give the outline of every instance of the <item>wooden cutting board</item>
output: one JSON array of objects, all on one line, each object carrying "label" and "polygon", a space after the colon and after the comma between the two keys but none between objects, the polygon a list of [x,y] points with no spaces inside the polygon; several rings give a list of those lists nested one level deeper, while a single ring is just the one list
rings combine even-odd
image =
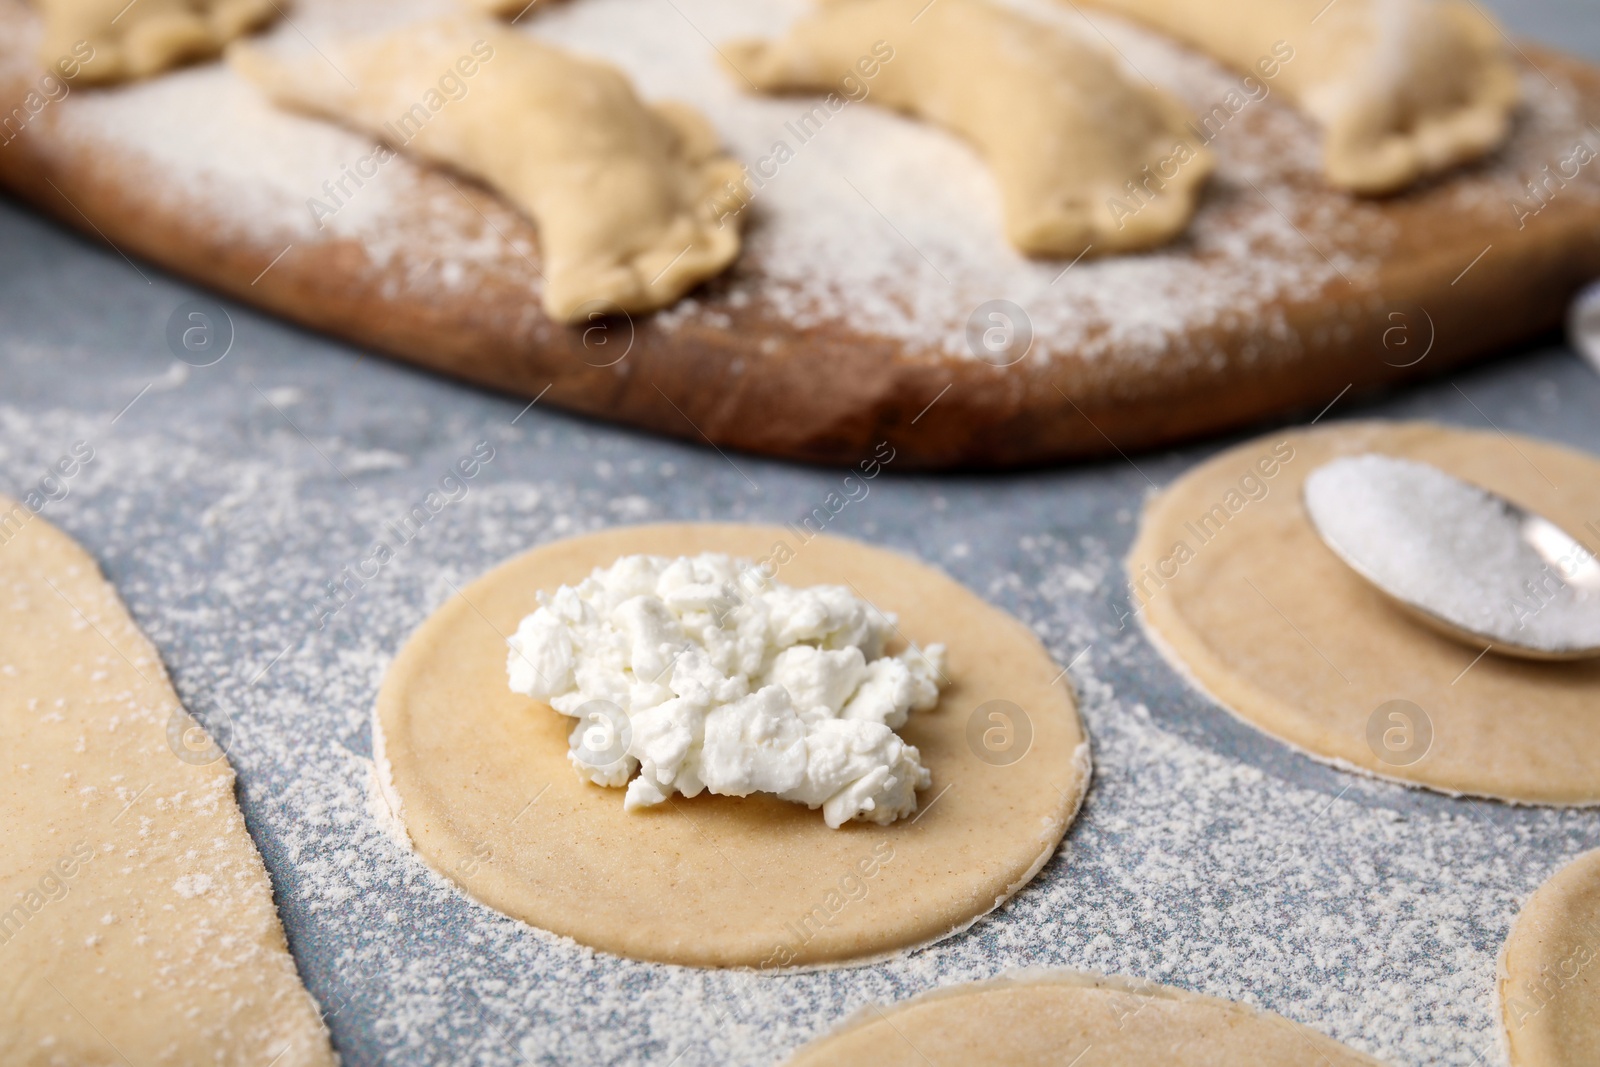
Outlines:
[{"label": "wooden cutting board", "polygon": [[[1206,131],[1220,163],[1186,238],[1158,252],[1077,262],[1026,262],[1003,244],[995,195],[980,161],[952,137],[860,102],[820,118],[813,99],[748,97],[716,66],[716,40],[778,31],[805,5],[797,0],[689,0],[667,5],[578,0],[527,17],[528,31],[619,63],[649,98],[679,97],[702,107],[752,173],[746,251],[735,269],[665,313],[562,328],[540,312],[537,231],[492,193],[458,176],[395,159],[358,186],[346,173],[371,170],[369,140],[312,119],[277,112],[219,63],[112,90],[42,83],[35,17],[16,0],[0,0],[0,102],[12,110],[0,146],[0,187],[118,250],[305,325],[450,375],[586,414],[728,448],[829,463],[856,463],[887,440],[903,468],[998,468],[1133,451],[1327,405],[1342,394],[1438,373],[1549,330],[1581,283],[1600,275],[1600,160],[1579,161],[1600,151],[1600,71],[1546,49],[1521,48],[1525,100],[1511,141],[1497,157],[1390,200],[1358,200],[1323,187],[1314,129],[1275,94],[1241,96],[1239,77],[1148,32],[1103,16],[1093,22],[1129,64],[1214,119]],[[304,0],[267,38],[289,48],[454,10],[448,0]]]}]

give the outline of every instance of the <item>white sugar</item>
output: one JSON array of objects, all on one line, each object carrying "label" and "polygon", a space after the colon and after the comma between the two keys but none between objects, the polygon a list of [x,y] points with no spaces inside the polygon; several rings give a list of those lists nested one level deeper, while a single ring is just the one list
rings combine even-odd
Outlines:
[{"label": "white sugar", "polygon": [[1531,522],[1487,492],[1425,463],[1374,454],[1332,460],[1312,473],[1305,484],[1306,504],[1320,532],[1339,552],[1382,589],[1453,624],[1492,639],[1554,652],[1600,647],[1600,566],[1588,550],[1545,521]]}]

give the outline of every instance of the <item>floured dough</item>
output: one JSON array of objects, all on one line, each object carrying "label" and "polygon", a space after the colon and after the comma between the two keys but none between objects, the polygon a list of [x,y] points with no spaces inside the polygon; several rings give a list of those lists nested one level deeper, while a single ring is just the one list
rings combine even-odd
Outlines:
[{"label": "floured dough", "polygon": [[78,60],[73,76],[89,82],[107,82],[146,77],[185,62],[217,55],[225,44],[269,20],[276,12],[271,0],[107,0],[36,0],[43,16],[45,29],[39,52],[40,61],[54,70],[65,60]]},{"label": "floured dough", "polygon": [[1581,855],[1540,887],[1523,908],[1501,957],[1499,990],[1512,1067],[1591,1067],[1600,1062],[1600,850]]},{"label": "floured dough", "polygon": [[803,1048],[788,1064],[793,1067],[957,1067],[979,1063],[996,1067],[1269,1067],[1376,1067],[1379,1061],[1280,1016],[1244,1005],[1128,978],[1038,970],[995,980],[944,988],[887,1009],[869,1007],[836,1032]]},{"label": "floured dough", "polygon": [[[1056,848],[1090,780],[1088,749],[1065,678],[1029,630],[948,578],[897,554],[828,536],[802,542],[786,528],[708,524],[620,528],[542,547],[502,564],[448,601],[411,637],[389,670],[377,700],[375,751],[413,843],[425,860],[484,903],[529,923],[619,955],[680,964],[768,969],[863,960],[942,937],[986,914],[1031,879]],[[947,643],[949,685],[936,708],[919,713],[900,731],[933,774],[916,815],[888,826],[854,822],[832,831],[813,811],[770,797],[698,796],[628,812],[611,790],[580,782],[568,762],[567,720],[505,686],[506,638],[536,605],[536,591],[551,591],[627,554],[692,555],[706,550],[774,561],[779,542],[793,554],[777,568],[776,579],[790,585],[849,584],[877,606],[896,613],[906,641]]]},{"label": "floured dough", "polygon": [[271,885],[234,801],[234,774],[220,751],[195,735],[156,654],[88,555],[46,521],[0,497],[0,714],[6,782],[0,805],[0,1060],[7,1065],[106,1064],[302,1067],[335,1063],[316,1006],[300,983],[273,905]]},{"label": "floured dough", "polygon": [[1142,528],[1127,562],[1134,603],[1152,638],[1176,665],[1235,715],[1317,758],[1440,791],[1552,805],[1600,804],[1600,661],[1535,662],[1500,656],[1437,634],[1399,609],[1342,563],[1315,535],[1301,501],[1301,485],[1313,469],[1336,456],[1373,452],[1427,462],[1537,511],[1593,547],[1600,460],[1540,441],[1421,423],[1372,423],[1287,431],[1242,444],[1194,468],[1146,505]]},{"label": "floured dough", "polygon": [[280,103],[339,119],[436,163],[451,166],[496,188],[537,222],[544,261],[544,308],[559,322],[585,322],[595,313],[638,312],[664,307],[732,263],[741,246],[737,223],[719,208],[725,187],[743,172],[737,163],[719,154],[715,135],[700,113],[680,104],[644,104],[620,71],[482,20],[465,17],[412,25],[384,36],[323,47],[321,54],[286,61],[256,49],[237,48],[230,57],[238,69]]},{"label": "floured dough", "polygon": [[[739,76],[764,91],[816,91],[875,102],[942,124],[971,141],[988,161],[1001,192],[1007,238],[1030,255],[1072,257],[1091,249],[1099,254],[1153,247],[1174,238],[1186,226],[1213,158],[1186,130],[1187,112],[1164,93],[1129,79],[1106,50],[1067,31],[987,0],[832,0],[801,20],[780,41],[733,41],[720,49]],[[1135,189],[1144,205],[1134,213],[1115,212],[1110,201],[1128,199]]]},{"label": "floured dough", "polygon": [[[1519,95],[1517,79],[1500,30],[1480,5],[1467,0],[1233,0],[1200,4],[1186,0],[1092,0],[1094,4],[1130,15],[1189,42],[1253,76],[1266,73],[1325,128],[1323,169],[1330,184],[1367,195],[1395,192],[1419,178],[1480,157],[1504,142]],[[1293,57],[1280,64],[1285,44]]]}]

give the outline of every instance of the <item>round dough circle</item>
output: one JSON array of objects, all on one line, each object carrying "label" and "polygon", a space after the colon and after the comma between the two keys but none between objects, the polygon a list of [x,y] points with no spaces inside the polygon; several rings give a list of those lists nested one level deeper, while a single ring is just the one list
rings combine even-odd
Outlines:
[{"label": "round dough circle", "polygon": [[[1584,524],[1600,518],[1600,463],[1592,457],[1528,438],[1464,431],[1426,423],[1356,423],[1274,434],[1240,445],[1196,467],[1149,503],[1126,569],[1149,636],[1174,664],[1225,708],[1262,730],[1322,761],[1445,792],[1551,805],[1600,804],[1600,662],[1537,663],[1489,654],[1437,634],[1401,611],[1341,562],[1317,537],[1304,511],[1300,489],[1310,472],[1331,458],[1371,451],[1424,461],[1540,512],[1594,549],[1597,532]],[[1398,699],[1423,711],[1404,710],[1413,732],[1393,734],[1396,749],[1386,748],[1386,728],[1406,725],[1379,708]],[[1269,479],[1257,465],[1276,448],[1294,450]],[[1241,483],[1249,475],[1268,490],[1252,501]],[[1196,524],[1215,509],[1222,515],[1203,530]]]},{"label": "round dough circle", "polygon": [[1600,1061],[1600,849],[1580,856],[1542,885],[1523,908],[1501,957],[1499,986],[1503,1020],[1513,1067],[1591,1067]]},{"label": "round dough circle", "polygon": [[1236,1067],[1239,1063],[1272,1067],[1378,1067],[1376,1060],[1273,1013],[1138,980],[1058,971],[1045,971],[937,990],[885,1012],[869,1007],[856,1022],[801,1049],[788,1067],[921,1067],[980,1063],[1002,1067],[1058,1067],[1081,1062],[1098,1067]]},{"label": "round dough circle", "polygon": [[[624,527],[540,547],[496,567],[437,610],[407,642],[384,679],[377,702],[375,747],[411,838],[424,860],[490,907],[593,947],[633,958],[696,966],[788,967],[859,961],[942,937],[969,925],[1029,882],[1053,852],[1075,814],[1089,780],[1088,746],[1067,684],[1056,684],[1060,670],[1029,629],[950,579],[902,555],[821,535],[805,542],[786,528],[713,524]],[[505,638],[536,605],[535,592],[574,583],[625,554],[678,556],[714,551],[763,560],[781,543],[794,554],[776,573],[786,585],[846,584],[898,618],[905,640],[948,645],[950,684],[936,709],[915,714],[900,734],[919,749],[934,778],[917,815],[886,827],[857,823],[830,831],[818,811],[768,797],[681,796],[648,811],[624,812],[622,792],[580,782],[566,758],[570,719],[507,688]],[[979,704],[1006,699],[1024,710],[1032,729],[1031,749],[1005,766],[984,761],[967,742],[968,721]]]}]

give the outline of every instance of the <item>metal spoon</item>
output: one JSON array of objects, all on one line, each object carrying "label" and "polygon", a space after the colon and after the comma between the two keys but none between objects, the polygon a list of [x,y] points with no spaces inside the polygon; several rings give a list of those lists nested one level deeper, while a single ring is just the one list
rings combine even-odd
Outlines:
[{"label": "metal spoon", "polygon": [[1588,285],[1574,300],[1570,308],[1568,319],[1568,341],[1596,370],[1600,372],[1600,280]]},{"label": "metal spoon", "polygon": [[1303,500],[1314,529],[1333,552],[1402,609],[1447,636],[1507,655],[1544,660],[1571,660],[1600,656],[1600,563],[1593,552],[1551,521],[1483,488],[1454,477],[1425,463],[1375,453],[1336,459],[1313,470],[1303,487]]}]

